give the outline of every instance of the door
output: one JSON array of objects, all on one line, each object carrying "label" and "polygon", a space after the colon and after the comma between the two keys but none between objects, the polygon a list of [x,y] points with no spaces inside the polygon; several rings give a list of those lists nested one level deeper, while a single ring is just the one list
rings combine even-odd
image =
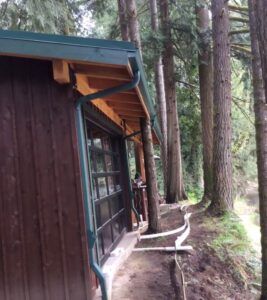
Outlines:
[{"label": "door", "polygon": [[108,257],[110,253],[115,247],[126,228],[125,215],[125,210],[123,198],[123,191],[121,173],[121,169],[119,140],[117,136],[111,134],[87,120],[86,122],[87,128],[88,149],[91,165],[90,175],[91,179],[91,191],[95,214],[95,226],[97,242],[97,255],[101,266]]}]

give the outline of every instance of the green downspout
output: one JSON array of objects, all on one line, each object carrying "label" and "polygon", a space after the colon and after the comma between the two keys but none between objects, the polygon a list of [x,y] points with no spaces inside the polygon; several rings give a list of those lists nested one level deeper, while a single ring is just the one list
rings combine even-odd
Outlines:
[{"label": "green downspout", "polygon": [[133,81],[118,86],[106,89],[95,93],[80,97],[77,101],[75,105],[76,109],[76,122],[78,138],[79,150],[81,173],[82,185],[84,201],[85,213],[86,231],[88,239],[90,265],[93,271],[96,275],[99,280],[102,296],[102,300],[107,300],[108,298],[105,277],[102,271],[95,258],[95,254],[93,249],[96,238],[94,234],[94,227],[92,218],[90,214],[93,208],[91,206],[89,184],[90,177],[88,171],[88,166],[90,169],[90,160],[87,156],[87,145],[85,139],[85,133],[83,120],[82,113],[82,105],[87,102],[100,98],[106,97],[111,95],[117,93],[132,89],[138,85],[140,78],[140,72],[138,71],[134,73]]}]

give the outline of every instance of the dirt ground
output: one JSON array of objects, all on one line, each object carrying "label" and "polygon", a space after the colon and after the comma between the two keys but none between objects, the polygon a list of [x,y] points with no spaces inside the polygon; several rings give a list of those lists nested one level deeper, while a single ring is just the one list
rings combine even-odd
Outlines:
[{"label": "dirt ground", "polygon": [[[232,269],[230,261],[223,261],[218,257],[209,244],[216,232],[207,231],[201,226],[203,215],[193,216],[191,218],[191,233],[185,244],[193,246],[194,250],[191,254],[178,254],[179,262],[183,270],[186,284],[186,300],[249,300],[258,299],[258,295],[251,293],[237,277]],[[183,300],[181,287],[175,275],[177,271],[174,260],[174,253],[158,252],[133,252],[121,269],[118,272],[114,280],[112,300],[128,300],[167,299],[165,300],[179,299]],[[172,209],[162,217],[162,226],[164,231],[176,228],[183,223],[183,216],[178,209]],[[161,246],[173,246],[176,236],[169,236],[170,237],[142,241],[136,247]]]}]

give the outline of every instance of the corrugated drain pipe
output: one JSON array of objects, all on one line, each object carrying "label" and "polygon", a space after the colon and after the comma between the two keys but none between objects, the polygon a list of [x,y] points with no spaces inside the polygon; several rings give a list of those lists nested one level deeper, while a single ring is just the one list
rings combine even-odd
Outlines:
[{"label": "corrugated drain pipe", "polygon": [[85,214],[86,230],[88,241],[89,255],[90,265],[93,271],[96,275],[99,280],[101,289],[102,296],[102,300],[107,300],[108,298],[105,277],[101,269],[96,260],[94,251],[93,249],[96,238],[94,234],[94,227],[92,218],[91,214],[94,210],[94,205],[92,205],[90,198],[89,182],[91,176],[89,176],[88,168],[91,169],[90,160],[87,155],[87,144],[85,140],[85,132],[83,119],[82,114],[82,105],[86,103],[99,98],[103,98],[111,95],[117,93],[132,89],[137,86],[140,80],[140,71],[135,72],[131,82],[125,83],[121,85],[103,90],[95,93],[80,97],[76,102],[75,106],[76,110],[76,124],[78,137],[79,151],[80,162],[82,183],[83,194],[84,200]]}]

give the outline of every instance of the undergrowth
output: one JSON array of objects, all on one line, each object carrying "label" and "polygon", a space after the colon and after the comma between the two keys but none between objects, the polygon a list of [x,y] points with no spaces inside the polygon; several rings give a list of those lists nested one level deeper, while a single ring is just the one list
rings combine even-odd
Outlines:
[{"label": "undergrowth", "polygon": [[246,229],[237,215],[233,213],[228,213],[219,218],[207,218],[203,225],[216,233],[215,237],[208,246],[214,249],[219,258],[224,261],[228,261],[233,274],[236,279],[246,285],[252,282],[259,282],[260,280],[259,273],[260,275],[260,261],[255,252],[247,235]]},{"label": "undergrowth", "polygon": [[189,202],[189,204],[195,204],[201,201],[201,200],[203,196],[203,189],[198,187],[190,187],[189,189],[188,187],[187,194]]}]

